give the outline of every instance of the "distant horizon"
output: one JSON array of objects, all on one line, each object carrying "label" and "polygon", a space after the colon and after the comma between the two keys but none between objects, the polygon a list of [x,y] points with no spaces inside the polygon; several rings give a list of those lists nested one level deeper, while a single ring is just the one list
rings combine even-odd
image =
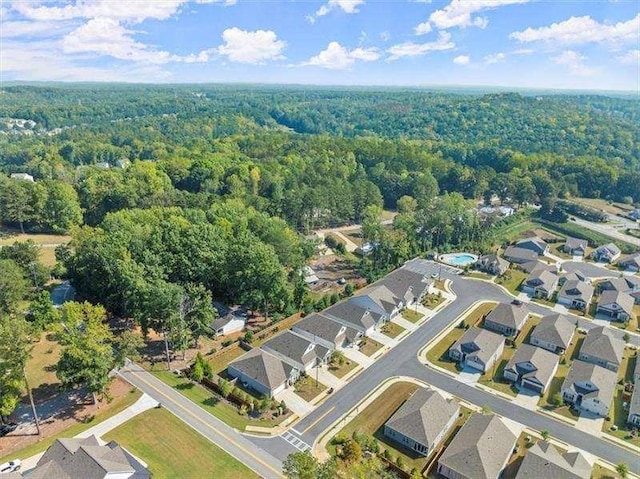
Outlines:
[{"label": "distant horizon", "polygon": [[306,0],[299,2],[280,0],[260,2],[245,0],[46,0],[13,0],[0,5],[0,80],[28,82],[48,81],[194,84],[244,83],[334,86],[486,88],[536,90],[640,92],[640,13],[634,0],[595,0],[587,2],[516,0],[399,0],[394,2],[374,0]]},{"label": "distant horizon", "polygon": [[482,90],[502,92],[555,92],[586,93],[609,93],[629,95],[637,95],[640,101],[639,92],[632,89],[623,90],[607,89],[581,88],[525,87],[501,85],[446,84],[336,84],[305,83],[249,82],[238,81],[218,82],[207,81],[191,82],[156,82],[134,81],[130,82],[122,81],[94,81],[84,80],[80,81],[46,80],[12,80],[0,82],[0,88],[15,86],[59,85],[63,86],[84,85],[91,86],[95,85],[146,86],[168,87],[175,86],[227,86],[258,87],[314,87],[322,89],[359,89],[374,90],[378,89],[441,90]]}]

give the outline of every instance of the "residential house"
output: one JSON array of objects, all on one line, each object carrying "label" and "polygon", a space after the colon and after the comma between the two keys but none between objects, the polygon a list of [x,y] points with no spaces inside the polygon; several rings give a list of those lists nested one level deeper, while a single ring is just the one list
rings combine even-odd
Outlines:
[{"label": "residential house", "polygon": [[592,467],[585,457],[580,452],[569,452],[561,453],[556,447],[545,441],[535,443],[532,447],[528,449],[516,474],[515,479],[541,479],[545,478],[554,479],[590,479],[592,471]]},{"label": "residential house", "polygon": [[319,279],[315,272],[314,271],[310,266],[306,265],[301,269],[300,273],[304,280],[305,284],[308,284],[313,285],[318,283]]},{"label": "residential house", "polygon": [[18,472],[7,475],[7,477],[41,479],[74,479],[81,478],[104,479],[151,479],[151,474],[141,462],[113,440],[102,446],[96,436],[92,435],[86,438],[76,438],[72,439],[64,438],[57,439],[44,453],[38,461],[35,467],[22,473]]},{"label": "residential house", "polygon": [[636,361],[633,374],[633,379],[631,380],[635,383],[633,384],[640,382],[640,358],[637,358]]},{"label": "residential house", "polygon": [[481,271],[483,271],[492,275],[500,276],[504,274],[510,267],[510,263],[506,260],[502,258],[495,254],[489,254],[481,256],[475,263],[475,268]]},{"label": "residential house", "polygon": [[484,328],[495,331],[509,337],[516,337],[524,325],[526,321],[529,312],[526,306],[522,304],[504,303],[500,303],[487,315],[484,321]]},{"label": "residential house", "polygon": [[578,280],[571,280],[564,283],[559,292],[557,298],[557,302],[570,308],[582,311],[587,311],[592,299],[595,290],[593,286],[582,281]]},{"label": "residential house", "polygon": [[530,389],[541,395],[545,392],[554,376],[558,366],[559,357],[551,352],[544,349],[527,344],[522,344],[506,365],[503,374],[504,378],[517,384],[523,388]]},{"label": "residential house", "polygon": [[616,386],[617,378],[617,373],[597,365],[579,360],[575,360],[571,366],[561,388],[562,394],[564,401],[573,405],[577,408],[604,417],[608,415],[609,409]]},{"label": "residential house", "polygon": [[513,451],[517,438],[498,416],[474,413],[456,435],[440,457],[437,464],[437,473],[448,479],[495,479],[499,478]]},{"label": "residential house", "polygon": [[[627,422],[634,427],[640,428],[640,381],[636,380],[634,389],[629,406]],[[640,361],[637,362],[640,363]]]},{"label": "residential house", "polygon": [[129,159],[125,158],[121,158],[116,161],[116,167],[120,169],[127,169],[130,165],[131,167],[131,162]]},{"label": "residential house", "polygon": [[540,347],[557,354],[562,354],[570,345],[575,332],[575,324],[568,317],[561,314],[555,313],[542,318],[539,324],[532,331],[529,342],[533,345]]},{"label": "residential house", "polygon": [[503,337],[499,335],[483,329],[471,327],[464,334],[461,338],[452,345],[448,352],[449,357],[453,360],[477,370],[484,372],[488,371],[493,365],[502,355],[505,341]]},{"label": "residential house", "polygon": [[601,326],[590,330],[584,340],[579,352],[579,359],[587,362],[592,363],[613,371],[618,371],[622,361],[625,345],[624,340],[614,336],[610,329]]},{"label": "residential house", "polygon": [[550,299],[558,284],[558,276],[545,269],[538,269],[529,275],[522,284],[522,291],[535,297],[538,298]]},{"label": "residential house", "polygon": [[457,420],[461,408],[454,399],[445,399],[439,392],[419,387],[412,395],[386,422],[384,428],[385,436],[403,446],[414,451],[423,456],[428,456],[437,449]]},{"label": "residential house", "polygon": [[520,264],[527,263],[533,261],[537,261],[538,256],[535,252],[528,249],[522,248],[515,246],[510,246],[504,251],[503,255],[505,259],[512,263]]},{"label": "residential house", "polygon": [[567,254],[575,256],[584,256],[586,252],[588,244],[587,240],[570,237],[567,237],[566,241],[563,247],[563,251]]},{"label": "residential house", "polygon": [[540,261],[536,259],[537,260],[529,261],[517,265],[516,268],[529,274],[539,271],[545,270],[549,271],[553,271],[553,266],[546,263]]},{"label": "residential house", "polygon": [[596,261],[601,262],[612,263],[620,256],[621,252],[619,248],[613,243],[608,243],[608,244],[601,246],[594,250],[592,254],[592,258]]},{"label": "residential house", "polygon": [[32,175],[25,173],[12,173],[10,176],[11,179],[23,180],[24,181],[35,182],[34,178]]},{"label": "residential house", "polygon": [[640,272],[640,252],[635,254],[631,255],[618,262],[619,266],[623,268],[627,271],[636,272]]},{"label": "residential house", "polygon": [[388,321],[388,316],[384,310],[380,310],[373,302],[373,310],[365,305],[360,304],[360,301],[355,301],[351,298],[348,300],[340,302],[326,309],[322,313],[323,315],[357,331],[362,335],[368,335],[375,329],[379,328],[384,322]]},{"label": "residential house", "polygon": [[326,360],[326,357],[318,357],[315,350],[316,344],[297,334],[289,330],[287,330],[267,341],[262,345],[262,349],[301,371],[307,372],[317,365],[318,361]]},{"label": "residential house", "polygon": [[[415,263],[410,263],[390,273],[373,284],[372,286],[383,286],[392,292],[395,297],[400,299],[398,306],[399,310],[405,308],[419,302],[425,294],[429,291],[432,281],[426,274],[421,272],[415,267]],[[364,290],[365,293],[369,288]]]},{"label": "residential house", "polygon": [[107,162],[99,162],[94,165],[99,169],[104,169],[102,170],[109,169],[110,169],[111,165]]},{"label": "residential house", "polygon": [[604,290],[599,299],[598,298],[596,313],[602,314],[611,319],[619,321],[625,321],[631,318],[633,314],[634,298],[629,294],[622,292],[610,290]]},{"label": "residential house", "polygon": [[635,304],[640,304],[640,278],[633,276],[624,276],[620,277],[607,279],[598,283],[597,288],[599,292],[608,291],[606,290],[616,291],[629,294],[634,300]]},{"label": "residential house", "polygon": [[227,369],[227,373],[230,377],[238,379],[244,386],[252,389],[259,393],[269,397],[272,397],[282,391],[288,386],[294,384],[300,375],[301,371],[268,352],[255,348],[229,364]]},{"label": "residential house", "polygon": [[566,282],[571,281],[581,281],[588,284],[591,284],[591,279],[578,270],[572,272],[559,274],[559,278],[558,282],[559,286],[563,286]]},{"label": "residential house", "polygon": [[543,240],[536,236],[526,238],[516,242],[516,247],[532,251],[538,255],[543,255],[549,252],[549,245]]},{"label": "residential house", "polygon": [[634,209],[627,215],[632,219],[633,219],[637,221],[640,221],[640,209]]},{"label": "residential house", "polygon": [[[347,342],[347,326],[320,314],[314,313],[304,318],[298,322],[292,327],[292,331],[312,342],[323,346],[331,350],[343,349]],[[353,332],[352,335],[357,336],[358,332],[350,328]]]}]

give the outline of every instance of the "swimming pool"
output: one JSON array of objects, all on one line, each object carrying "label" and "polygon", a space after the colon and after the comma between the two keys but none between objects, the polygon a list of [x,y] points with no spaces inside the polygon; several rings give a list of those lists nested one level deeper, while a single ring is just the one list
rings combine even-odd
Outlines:
[{"label": "swimming pool", "polygon": [[447,264],[459,267],[463,267],[471,264],[476,262],[478,258],[476,255],[469,253],[454,253],[450,254],[445,254],[440,257],[441,261]]}]

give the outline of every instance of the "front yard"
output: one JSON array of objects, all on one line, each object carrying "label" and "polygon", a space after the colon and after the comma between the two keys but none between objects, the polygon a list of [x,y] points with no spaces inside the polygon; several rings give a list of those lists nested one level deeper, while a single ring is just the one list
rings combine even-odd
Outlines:
[{"label": "front yard", "polygon": [[340,355],[342,357],[337,357],[336,359],[331,361],[328,368],[329,372],[338,378],[341,378],[347,375],[347,374],[358,366],[358,363],[345,357],[341,352]]},{"label": "front yard", "polygon": [[387,322],[382,326],[381,331],[382,333],[391,338],[395,338],[405,331],[403,327],[395,323],[391,322]]},{"label": "front yard", "polygon": [[175,478],[194,479],[203,477],[203,471],[215,471],[215,476],[233,479],[258,478],[254,472],[188,426],[165,409],[152,409],[138,415],[105,435],[103,439],[107,441],[115,440],[120,445],[147,463],[149,470],[154,478]]},{"label": "front yard", "polygon": [[363,337],[360,343],[359,350],[362,354],[370,357],[383,347],[383,345],[371,338],[367,337]]},{"label": "front yard", "polygon": [[[421,304],[425,307],[429,309],[434,309],[445,301],[444,296],[439,292],[437,293],[432,293],[428,294],[422,299]],[[406,318],[409,320],[411,319]]]},{"label": "front yard", "polygon": [[312,377],[308,375],[304,375],[299,378],[294,385],[294,392],[303,399],[308,402],[309,402],[316,398],[322,392],[328,388],[324,385],[322,383],[318,382]]},{"label": "front yard", "polygon": [[525,272],[511,268],[505,272],[502,276],[496,278],[495,283],[501,285],[506,288],[509,292],[515,296],[519,295],[519,288],[521,284],[527,276]]},{"label": "front yard", "polygon": [[404,319],[415,324],[416,323],[423,317],[423,315],[413,310],[408,309],[404,309],[401,314],[402,314],[403,319]]}]

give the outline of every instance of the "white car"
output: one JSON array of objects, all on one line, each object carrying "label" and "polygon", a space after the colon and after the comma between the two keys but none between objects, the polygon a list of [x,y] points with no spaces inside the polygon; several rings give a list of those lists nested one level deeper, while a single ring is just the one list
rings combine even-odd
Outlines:
[{"label": "white car", "polygon": [[19,470],[21,466],[21,460],[17,459],[12,460],[14,461],[7,462],[0,465],[0,474],[14,472]]}]

